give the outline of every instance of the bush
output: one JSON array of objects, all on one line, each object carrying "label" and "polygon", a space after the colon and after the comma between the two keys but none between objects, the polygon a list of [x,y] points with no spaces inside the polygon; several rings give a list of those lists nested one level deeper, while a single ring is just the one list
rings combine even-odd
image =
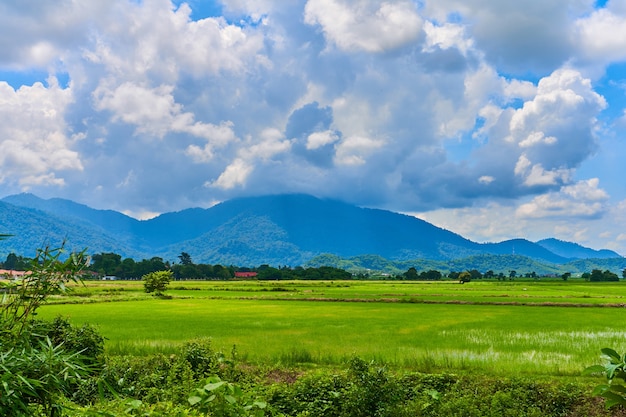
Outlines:
[{"label": "bush", "polygon": [[144,288],[146,293],[150,293],[154,292],[156,296],[160,296],[166,291],[173,276],[172,271],[167,270],[163,271],[152,272],[145,275],[141,278],[144,282]]}]

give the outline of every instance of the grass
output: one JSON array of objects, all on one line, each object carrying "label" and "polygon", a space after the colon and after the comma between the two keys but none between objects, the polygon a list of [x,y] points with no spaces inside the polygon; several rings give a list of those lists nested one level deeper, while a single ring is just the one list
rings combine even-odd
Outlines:
[{"label": "grass", "polygon": [[[46,306],[39,311],[41,317],[68,316],[74,323],[94,323],[106,338],[106,349],[109,354],[145,354],[157,352],[169,353],[186,340],[209,336],[217,349],[228,353],[235,344],[240,356],[253,363],[291,365],[295,364],[332,365],[341,363],[353,355],[426,372],[441,371],[486,373],[496,375],[561,375],[578,376],[585,367],[598,362],[600,348],[608,346],[626,352],[625,330],[626,309],[602,307],[575,308],[579,305],[614,305],[625,302],[626,285],[577,282],[479,282],[462,285],[454,283],[352,282],[254,282],[173,282],[167,293],[175,297],[169,300],[156,299],[142,292],[141,282],[88,283],[86,287],[77,288],[74,296],[56,299],[57,304]],[[514,303],[549,303],[543,306],[519,305]],[[547,306],[563,303],[571,307]],[[504,299],[512,303],[498,305]]]}]

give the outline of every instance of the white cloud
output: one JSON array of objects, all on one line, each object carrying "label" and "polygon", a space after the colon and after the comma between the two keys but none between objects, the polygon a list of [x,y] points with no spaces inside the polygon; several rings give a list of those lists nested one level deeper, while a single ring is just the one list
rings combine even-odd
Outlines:
[{"label": "white cloud", "polygon": [[339,165],[356,166],[365,164],[368,156],[372,154],[376,149],[381,148],[385,142],[379,139],[374,139],[366,137],[356,136],[352,136],[343,140],[336,145],[336,150],[335,163]]},{"label": "white cloud", "polygon": [[100,17],[98,24],[99,30],[93,35],[96,40],[93,47],[85,48],[84,56],[89,62],[103,66],[106,72],[120,81],[138,81],[150,76],[163,83],[174,83],[182,73],[190,74],[195,77],[204,77],[208,75],[217,75],[223,71],[241,72],[249,70],[247,66],[265,62],[260,53],[263,47],[263,39],[262,35],[228,23],[221,17],[192,21],[190,17],[191,10],[185,2],[176,10],[168,0],[162,0],[125,4],[120,0],[119,6],[110,13]]},{"label": "white cloud", "polygon": [[[224,16],[193,20],[189,4],[164,0],[96,0],[88,2],[61,0],[53,5],[6,1],[0,5],[0,71],[9,69],[32,85],[32,72],[58,74],[64,87],[36,85],[15,91],[5,85],[0,88],[0,176],[6,189],[29,187],[36,192],[62,185],[66,197],[80,196],[85,202],[106,207],[116,200],[119,208],[133,212],[162,212],[253,193],[303,192],[341,198],[354,203],[406,211],[457,206],[458,224],[471,230],[474,219],[486,232],[474,231],[476,237],[516,236],[541,223],[540,232],[601,239],[620,245],[617,235],[602,223],[608,212],[617,219],[611,200],[624,198],[623,186],[612,182],[611,167],[619,167],[624,119],[617,79],[598,78],[605,66],[625,59],[622,34],[626,2],[614,0],[595,11],[593,0],[530,0],[523,2],[472,0],[381,1],[367,0],[223,0]],[[607,191],[586,180],[599,177]],[[607,91],[608,104],[597,91]]]},{"label": "white cloud", "polygon": [[489,184],[496,180],[495,179],[495,178],[491,176],[482,176],[477,180],[482,184]]},{"label": "white cloud", "polygon": [[616,61],[622,61],[626,59],[626,10],[619,10],[620,1],[608,1],[607,7],[594,11],[591,15],[580,18],[576,21],[577,37],[577,42],[581,51],[582,58],[588,62],[592,62],[596,64],[600,63],[604,65]]},{"label": "white cloud", "polygon": [[305,7],[304,16],[305,23],[312,25],[320,25],[328,41],[334,44],[339,48],[347,51],[358,50],[376,53],[382,52],[399,47],[416,40],[422,31],[422,20],[418,14],[413,3],[406,0],[380,2],[369,0],[359,0],[352,2],[348,2],[341,0],[308,0]]},{"label": "white cloud", "polygon": [[[137,133],[143,133],[160,138],[171,132],[186,133],[196,137],[203,138],[210,142],[208,146],[223,146],[236,139],[232,127],[232,122],[222,122],[219,126],[195,121],[192,113],[183,111],[182,105],[176,103],[173,94],[173,86],[164,85],[151,89],[131,83],[125,83],[112,90],[108,90],[105,84],[100,86],[94,93],[96,109],[101,110],[110,110],[113,114],[113,120],[123,122],[137,126]],[[202,160],[208,158],[211,154],[211,149],[206,147],[202,150],[197,147],[193,147],[189,152]]]},{"label": "white cloud", "polygon": [[429,21],[424,22],[424,30],[426,37],[422,50],[426,52],[432,52],[438,48],[444,50],[451,48],[455,48],[465,54],[473,47],[473,39],[466,37],[465,28],[463,25],[448,23],[440,25],[436,25]]},{"label": "white cloud", "polygon": [[526,139],[525,139],[518,143],[521,148],[531,147],[535,145],[542,144],[552,145],[557,143],[558,139],[552,136],[546,137],[543,132],[538,132],[534,131],[529,134]]},{"label": "white cloud", "polygon": [[515,74],[529,71],[542,74],[550,71],[566,63],[576,47],[573,34],[574,30],[572,16],[580,16],[590,13],[593,7],[593,2],[589,0],[575,0],[565,3],[560,0],[527,0],[522,3],[518,2],[474,0],[428,0],[424,2],[423,16],[443,23],[451,16],[461,19],[477,48],[483,51],[488,61],[509,73]]},{"label": "white cloud", "polygon": [[240,154],[243,157],[247,160],[258,158],[264,160],[268,160],[278,154],[286,152],[291,148],[291,141],[285,139],[281,131],[275,128],[267,128],[262,131],[258,140],[254,140],[252,137],[248,138],[249,146],[241,149]]},{"label": "white cloud", "polygon": [[306,149],[311,150],[317,149],[326,145],[331,144],[337,142],[339,138],[335,131],[327,130],[320,132],[315,132],[311,134],[307,138]]},{"label": "white cloud", "polygon": [[254,167],[242,159],[239,158],[234,160],[214,182],[211,182],[204,184],[208,187],[214,187],[229,190],[235,188],[235,187],[244,185],[248,177],[254,169]]},{"label": "white cloud", "polygon": [[7,184],[19,184],[23,190],[35,185],[64,185],[64,179],[56,176],[65,171],[83,171],[83,165],[78,154],[72,147],[76,139],[80,139],[81,135],[71,136],[65,121],[66,110],[73,100],[71,88],[61,89],[54,78],[50,78],[48,88],[38,82],[31,87],[23,86],[16,91],[5,82],[0,82],[0,182]]},{"label": "white cloud", "polygon": [[579,182],[575,184],[562,187],[559,192],[552,192],[535,197],[531,202],[521,205],[517,210],[518,216],[528,218],[565,217],[595,217],[604,213],[606,209],[605,203],[609,196],[605,191],[599,188],[599,180],[595,178],[588,180]]}]

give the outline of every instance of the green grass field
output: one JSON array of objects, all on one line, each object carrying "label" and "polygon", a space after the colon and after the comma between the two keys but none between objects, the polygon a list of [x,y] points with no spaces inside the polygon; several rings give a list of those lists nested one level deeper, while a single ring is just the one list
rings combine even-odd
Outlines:
[{"label": "green grass field", "polygon": [[200,337],[211,337],[216,348],[228,353],[235,344],[240,356],[253,363],[335,365],[354,355],[421,371],[479,372],[496,375],[512,375],[578,376],[586,366],[599,362],[599,348],[610,346],[620,351],[626,350],[626,309],[618,306],[626,302],[626,284],[614,284],[579,282],[474,282],[463,285],[451,282],[241,282],[172,282],[168,291],[173,299],[158,299],[142,292],[142,282],[90,282],[40,310],[40,316],[47,319],[62,314],[76,323],[95,324],[107,339],[106,348],[109,354],[145,354],[155,352],[171,352],[184,341]]}]

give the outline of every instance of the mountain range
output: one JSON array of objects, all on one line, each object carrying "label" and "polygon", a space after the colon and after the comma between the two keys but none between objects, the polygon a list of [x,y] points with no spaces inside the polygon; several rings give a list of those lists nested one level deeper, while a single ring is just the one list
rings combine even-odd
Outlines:
[{"label": "mountain range", "polygon": [[187,252],[195,262],[226,265],[255,266],[264,264],[293,266],[317,263],[331,255],[337,260],[369,256],[401,263],[419,259],[437,262],[448,262],[464,258],[498,256],[520,257],[543,263],[559,265],[582,260],[597,259],[622,261],[621,255],[609,250],[594,250],[575,243],[551,239],[534,242],[524,239],[516,239],[495,243],[477,243],[415,217],[383,210],[358,207],[338,201],[297,194],[250,197],[226,201],[207,209],[193,208],[164,214],[149,220],[138,220],[113,210],[99,210],[65,199],[42,199],[32,194],[24,193],[3,198],[0,202],[0,232],[14,235],[0,242],[0,258],[12,252],[31,257],[37,247],[59,245],[65,240],[69,249],[80,250],[86,247],[89,253],[111,252],[136,259],[148,259],[155,256],[174,262],[182,251]]}]

